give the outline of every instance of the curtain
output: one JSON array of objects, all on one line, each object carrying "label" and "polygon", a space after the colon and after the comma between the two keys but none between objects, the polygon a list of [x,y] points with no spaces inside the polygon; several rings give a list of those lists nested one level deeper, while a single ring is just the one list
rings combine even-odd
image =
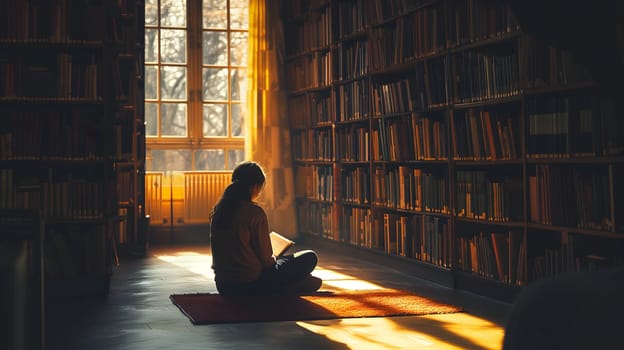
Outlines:
[{"label": "curtain", "polygon": [[297,238],[297,228],[294,183],[294,170],[292,164],[289,125],[287,113],[287,96],[282,81],[285,51],[283,26],[280,16],[280,0],[249,0],[249,42],[247,78],[248,82],[247,103],[247,111],[245,123],[245,158],[256,161],[264,168],[267,175],[266,187],[258,200],[267,213],[271,229],[291,238]]}]

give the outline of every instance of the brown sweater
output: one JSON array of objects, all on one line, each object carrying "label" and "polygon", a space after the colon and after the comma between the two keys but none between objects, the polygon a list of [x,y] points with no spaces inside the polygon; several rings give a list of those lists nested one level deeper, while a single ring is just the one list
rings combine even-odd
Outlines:
[{"label": "brown sweater", "polygon": [[215,275],[215,281],[225,284],[234,284],[250,282],[258,279],[263,270],[274,266],[275,262],[273,257],[269,235],[268,219],[263,209],[255,203],[244,201],[237,210],[233,224],[231,229],[211,229],[211,244],[213,264],[213,268]]}]

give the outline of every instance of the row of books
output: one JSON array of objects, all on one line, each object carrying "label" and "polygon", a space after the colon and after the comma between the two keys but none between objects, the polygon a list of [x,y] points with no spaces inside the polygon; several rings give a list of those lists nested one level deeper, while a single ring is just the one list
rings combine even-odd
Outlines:
[{"label": "row of books", "polygon": [[[387,64],[405,62],[414,58],[467,44],[490,39],[517,32],[519,25],[508,4],[484,0],[456,1],[434,1],[428,0],[416,1],[394,0],[388,1],[357,0],[335,2],[335,17],[339,18],[335,23],[336,28],[329,27],[322,32],[333,32],[333,40],[338,41],[351,36],[355,33],[369,33],[373,52],[383,52],[386,57],[379,56],[372,59],[373,67],[383,67]],[[299,49],[305,51],[318,47],[314,41],[310,40]],[[323,6],[318,12],[321,17],[331,10]]]},{"label": "row of books", "polygon": [[305,201],[298,204],[298,213],[299,227],[305,232],[321,236],[326,238],[338,240],[341,238],[337,235],[340,234],[334,230],[334,217],[332,204],[330,203],[309,202]]},{"label": "row of books", "polygon": [[45,181],[14,186],[19,180],[12,169],[0,169],[0,209],[40,209],[44,218],[59,218],[86,219],[101,218],[104,213],[103,193],[104,185],[100,182],[91,182],[83,180],[71,180],[50,182]]},{"label": "row of books", "polygon": [[[526,89],[539,85],[540,78],[536,75],[520,82],[520,78],[528,75],[519,73],[531,68],[526,66],[530,62],[519,62],[519,57],[527,57],[516,50],[516,40],[509,40],[483,50],[462,51],[449,57],[438,57],[415,63],[413,69],[407,73],[407,77],[388,81],[372,81],[370,98],[372,102],[369,107],[367,100],[358,97],[357,92],[367,96],[368,89],[366,81],[349,82],[368,73],[369,62],[373,58],[368,58],[366,47],[361,40],[355,40],[331,51],[317,54],[310,64],[306,65],[303,59],[296,60],[288,64],[290,86],[295,90],[320,87],[326,87],[336,81],[348,80],[348,84],[341,84],[335,89],[342,89],[336,97],[340,120],[357,119],[356,115],[352,116],[345,110],[350,109],[358,110],[351,112],[360,116],[370,108],[374,115],[383,115],[406,111],[418,111],[446,105],[449,101],[449,91],[453,91],[454,103],[459,104],[511,97],[519,95],[522,87]],[[550,60],[544,63],[546,70],[557,70],[557,60]],[[577,78],[583,82],[590,81],[588,76],[584,75]],[[333,61],[332,73],[328,67],[330,54]],[[454,80],[450,79],[450,70],[455,72]],[[368,52],[380,52],[372,49]]]},{"label": "row of books", "polygon": [[389,213],[383,213],[381,218],[376,218],[377,232],[383,233],[383,248],[387,254],[392,254],[412,258],[420,261],[447,268],[452,266],[452,250],[448,220],[434,216],[408,215],[401,215]]},{"label": "row of books", "polygon": [[38,62],[34,61],[14,62],[0,59],[0,99],[5,98],[33,97],[56,98],[68,100],[73,99],[97,100],[101,98],[101,83],[99,79],[98,64],[93,62],[96,58],[92,54],[85,57],[63,53],[58,53],[55,61]]},{"label": "row of books", "polygon": [[507,2],[480,0],[454,1],[451,0],[447,3],[449,7],[448,14],[445,18],[449,29],[447,35],[448,47],[452,47],[497,37],[503,35],[519,31],[519,24]]},{"label": "row of books", "polygon": [[7,40],[11,42],[36,42],[40,41],[59,42],[73,42],[99,41],[108,39],[109,32],[105,20],[107,16],[105,2],[95,3],[91,1],[76,0],[35,1],[13,0],[5,0],[0,3],[0,40]]},{"label": "row of books", "polygon": [[352,1],[339,1],[335,3],[336,7],[336,26],[333,37],[339,40],[355,33],[363,32],[369,24],[367,20],[366,11],[367,13],[368,0],[356,0]]},{"label": "row of books", "polygon": [[414,110],[412,92],[412,85],[415,84],[414,79],[407,79],[403,78],[395,81],[385,82],[375,82],[371,85],[372,93],[372,99],[371,104],[372,110],[372,115],[377,116],[382,116],[409,113]]},{"label": "row of books", "polygon": [[456,206],[457,216],[480,220],[497,221],[517,221],[521,220],[523,213],[522,201],[523,187],[519,172],[516,177],[507,176],[497,177],[490,177],[487,171],[457,171],[456,174]]},{"label": "row of books", "polygon": [[447,220],[436,216],[400,214],[385,212],[373,214],[369,208],[364,208],[345,206],[340,209],[340,231],[349,234],[343,239],[353,245],[384,251],[389,254],[412,258],[424,262],[447,268],[452,265],[452,251],[449,226]]},{"label": "row of books", "polygon": [[369,49],[365,40],[358,39],[356,40],[343,42],[340,47],[332,49],[332,76],[334,80],[343,80],[356,79],[364,76],[368,73],[370,68],[369,63]]},{"label": "row of books", "polygon": [[519,56],[523,62],[519,66],[521,70],[520,77],[522,77],[521,86],[528,88],[536,88],[548,86],[560,86],[577,83],[583,83],[592,81],[591,76],[587,70],[581,65],[576,62],[570,52],[554,47],[548,45],[529,36],[522,36],[519,40]]},{"label": "row of books", "polygon": [[329,86],[332,82],[331,57],[329,52],[317,52],[310,56],[302,56],[290,61],[286,65],[286,85],[290,91],[296,91],[315,88],[321,88]]},{"label": "row of books", "polygon": [[81,159],[86,160],[102,158],[104,148],[108,146],[102,141],[104,130],[100,130],[92,121],[94,116],[87,112],[77,109],[64,111],[49,110],[44,112],[24,111],[13,112],[4,117],[9,121],[14,129],[10,132],[0,133],[0,160],[15,159]]},{"label": "row of books", "polygon": [[613,180],[624,175],[605,166],[595,167],[543,165],[536,165],[534,173],[530,175],[528,184],[530,211],[530,221],[544,224],[607,231],[615,231],[614,221],[624,215],[624,208],[620,206],[614,206],[610,203],[618,203],[616,198],[617,194],[613,192]]},{"label": "row of books", "polygon": [[342,121],[361,120],[367,118],[371,113],[369,86],[368,80],[354,80],[343,84],[336,86],[333,92],[333,98],[335,105],[335,110],[336,121]]},{"label": "row of books", "polygon": [[134,180],[132,172],[129,170],[123,171],[119,169],[116,173],[117,179],[117,187],[116,192],[117,200],[121,203],[129,204],[132,200],[135,188]]},{"label": "row of books", "polygon": [[340,226],[340,231],[349,235],[345,238],[350,244],[363,247],[379,249],[381,245],[378,239],[373,237],[373,226],[372,212],[370,208],[365,208],[346,206],[341,207]]},{"label": "row of books", "polygon": [[510,41],[511,45],[501,45],[495,49],[484,51],[479,51],[475,50],[465,51],[453,55],[453,63],[456,74],[455,99],[456,103],[466,103],[513,96],[520,94],[518,55],[514,47],[515,41]]},{"label": "row of books", "polygon": [[389,169],[376,168],[373,177],[372,201],[376,205],[396,209],[415,210],[439,213],[449,213],[449,200],[445,173],[422,169],[401,166]]},{"label": "row of books", "polygon": [[331,122],[332,114],[331,112],[333,108],[331,95],[327,92],[320,92],[313,94],[299,94],[289,97],[288,102],[288,111],[297,111],[289,116],[290,127],[298,129],[326,124]]},{"label": "row of books", "polygon": [[292,139],[293,157],[297,160],[313,160],[330,161],[334,159],[333,152],[332,131],[329,127],[324,129],[315,129],[300,131],[292,134]]},{"label": "row of books", "polygon": [[562,233],[560,242],[556,244],[545,247],[542,253],[535,256],[532,261],[531,278],[535,280],[537,279],[553,277],[562,273],[570,272],[593,271],[621,263],[617,257],[618,253],[612,252],[621,252],[623,245],[621,240],[610,240],[606,242],[600,242],[590,237],[585,237],[566,233]]},{"label": "row of books", "polygon": [[331,21],[332,23],[331,8],[325,7],[319,12],[314,12],[307,21],[299,22],[297,26],[291,30],[287,31],[285,35],[289,36],[286,40],[293,44],[286,47],[289,56],[307,52],[311,50],[322,48],[327,48],[331,44],[332,38]]},{"label": "row of books", "polygon": [[323,201],[334,201],[334,169],[330,166],[301,166],[297,168],[295,193],[298,198],[305,198]]},{"label": "row of books", "polygon": [[405,166],[397,166],[399,167],[385,169],[376,167],[374,175],[374,202],[378,205],[382,205],[386,207],[408,210],[422,210],[422,206],[423,200],[422,195],[423,191],[422,184],[422,179],[423,173],[422,169]]},{"label": "row of books", "polygon": [[418,115],[420,114],[409,115],[409,118],[382,118],[377,120],[377,127],[373,129],[372,142],[373,160],[396,161],[421,160],[443,160],[448,159],[448,138],[447,127],[444,119],[432,113],[428,115]]},{"label": "row of books", "polygon": [[347,127],[345,128],[340,128],[336,130],[336,141],[337,145],[336,152],[337,159],[344,161],[370,161],[370,133],[368,127]]},{"label": "row of books", "polygon": [[469,232],[457,237],[456,241],[457,261],[458,267],[464,271],[470,272],[481,277],[496,280],[513,285],[521,285],[525,284],[527,280],[526,265],[526,241],[522,233],[517,231],[510,231],[506,232],[479,232],[473,233]]},{"label": "row of books", "polygon": [[340,192],[341,196],[340,199],[344,202],[365,205],[370,204],[370,176],[368,167],[363,167],[359,166],[357,167],[353,167],[342,169],[341,173]]},{"label": "row of books", "polygon": [[393,65],[400,64],[429,55],[437,53],[444,49],[446,45],[446,37],[442,10],[435,5],[422,8],[396,20],[389,25],[374,27],[370,32],[368,39],[371,55],[370,59],[372,70],[378,70]]},{"label": "row of books", "polygon": [[563,158],[589,156],[593,156],[600,152],[598,148],[597,140],[599,134],[597,128],[594,108],[592,99],[582,96],[568,97],[534,98],[529,100],[527,107],[528,121],[529,128],[528,133],[527,156],[534,158]]},{"label": "row of books", "polygon": [[468,111],[457,111],[453,117],[454,121],[452,131],[454,160],[488,160],[511,159],[518,159],[520,155],[520,147],[517,142],[520,140],[518,123],[520,116],[518,111],[470,109]]},{"label": "row of books", "polygon": [[[536,165],[536,175],[529,176],[529,208],[531,221],[546,224],[604,231],[615,231],[615,218],[624,213],[624,208],[619,205],[613,206],[614,201],[610,181],[615,176],[621,176],[621,173],[610,173],[609,167],[575,167]],[[350,167],[342,170],[339,190],[343,201],[367,206],[370,199],[375,206],[396,209],[448,213],[447,183],[443,172],[439,174],[408,166],[398,166],[390,168],[376,168],[372,178],[372,189],[369,184],[368,168],[362,167]],[[522,200],[523,187],[520,172],[517,177],[501,176],[485,171],[476,170],[472,171],[462,170],[456,173],[457,189],[455,211],[457,216],[478,220],[504,222],[521,220],[523,213]],[[298,167],[298,197],[332,201],[334,188],[334,169],[330,166]]]},{"label": "row of books", "polygon": [[[596,154],[610,154],[616,150],[616,146],[599,142],[599,130],[604,130],[604,134],[611,135],[618,130],[609,127],[613,117],[608,112],[604,113],[604,126],[596,125],[595,113],[590,104],[592,100],[584,97],[552,97],[547,99],[535,98],[528,99],[528,131],[527,156],[533,158],[564,158],[584,156],[592,156]],[[519,111],[504,109],[470,109],[456,111],[453,118],[454,124],[452,131],[454,158],[458,160],[483,160],[516,159],[520,156],[519,131],[517,124],[520,118]],[[379,159],[392,160],[425,159],[446,159],[446,132],[443,122],[426,118],[412,117],[411,121],[396,119],[379,119],[379,129],[375,132],[379,137]],[[381,93],[384,97],[373,99],[381,103],[373,105],[373,113],[401,114],[404,109],[409,109],[411,104],[406,103],[409,83],[406,79],[393,83],[373,85],[374,97]],[[359,93],[362,83],[357,83],[341,85],[335,96],[340,95],[339,103],[341,110],[337,116],[352,115],[356,118],[361,118],[362,112],[353,112],[362,104],[360,99],[351,103],[352,87]],[[312,109],[315,113],[314,123],[326,122],[329,117],[328,111],[329,97],[316,100],[315,108],[302,108],[303,112]],[[290,103],[299,105],[300,101],[293,98]],[[414,147],[396,147],[411,143]],[[403,92],[396,95],[392,92],[396,89]],[[622,143],[611,137],[613,144]],[[354,97],[363,96],[355,92]],[[399,104],[408,104],[401,108]],[[306,119],[303,113],[301,118]]]}]

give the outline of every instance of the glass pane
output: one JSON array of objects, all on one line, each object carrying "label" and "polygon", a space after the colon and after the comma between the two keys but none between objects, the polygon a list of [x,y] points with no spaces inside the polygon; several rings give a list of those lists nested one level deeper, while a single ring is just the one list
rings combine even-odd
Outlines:
[{"label": "glass pane", "polygon": [[166,103],[161,105],[161,136],[187,136],[187,113],[186,104],[178,103]]},{"label": "glass pane", "polygon": [[145,99],[158,99],[157,92],[157,67],[153,66],[145,66]]},{"label": "glass pane", "polygon": [[186,0],[161,0],[161,26],[165,26],[186,27]]},{"label": "glass pane", "polygon": [[231,21],[230,25],[232,29],[248,29],[248,0],[230,0],[230,21]]},{"label": "glass pane", "polygon": [[227,29],[227,0],[203,0],[203,11],[202,15],[203,21],[203,28],[206,29],[212,28],[213,29]]},{"label": "glass pane", "polygon": [[224,149],[213,149],[211,150],[200,150],[196,151],[195,156],[195,170],[225,170],[225,164]]},{"label": "glass pane", "polygon": [[246,69],[232,69],[231,72],[231,97],[230,97],[232,101],[241,101],[239,100],[245,101],[247,93],[247,84]]},{"label": "glass pane", "polygon": [[203,68],[203,101],[218,100],[226,100],[228,91],[227,84],[227,76],[228,72],[227,68]]},{"label": "glass pane", "polygon": [[158,16],[157,11],[157,0],[146,0],[145,3],[145,25],[157,25]]},{"label": "glass pane", "polygon": [[231,65],[247,66],[247,49],[248,51],[247,42],[248,34],[239,32],[232,32],[230,35],[231,39],[230,48],[231,61]]},{"label": "glass pane", "polygon": [[236,165],[237,165],[244,160],[244,150],[240,149],[238,150],[228,150],[228,170],[233,170]]},{"label": "glass pane", "polygon": [[208,65],[227,65],[227,32],[207,31],[203,32],[203,64]]},{"label": "glass pane", "polygon": [[152,165],[148,167],[147,171],[186,171],[191,170],[191,151],[187,150],[150,150],[151,162],[147,163]]},{"label": "glass pane", "polygon": [[161,44],[161,63],[186,63],[186,31],[182,30],[163,30],[161,32],[160,46]]},{"label": "glass pane", "polygon": [[217,136],[227,136],[227,104],[205,104],[203,108],[203,126],[202,128],[204,137]]},{"label": "glass pane", "polygon": [[145,29],[145,63],[156,63],[158,58],[157,54],[158,52],[157,40],[158,30],[156,29]]},{"label": "glass pane", "polygon": [[242,112],[242,108],[240,104],[231,104],[231,112],[232,132],[232,136],[236,137],[237,136],[243,136],[243,126],[244,116]]},{"label": "glass pane", "polygon": [[145,103],[145,132],[147,137],[153,137],[158,136],[158,105],[155,103]]},{"label": "glass pane", "polygon": [[161,99],[177,99],[181,100],[186,99],[186,67],[179,67],[163,66],[160,71],[160,83]]}]

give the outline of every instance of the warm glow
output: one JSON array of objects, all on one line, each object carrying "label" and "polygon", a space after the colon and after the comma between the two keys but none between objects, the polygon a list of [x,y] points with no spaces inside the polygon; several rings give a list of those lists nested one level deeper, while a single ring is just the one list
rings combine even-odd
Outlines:
[{"label": "warm glow", "polygon": [[501,348],[503,336],[503,329],[498,326],[480,318],[464,313],[378,318],[353,318],[349,319],[297,322],[299,326],[307,330],[326,337],[333,341],[345,344],[348,348],[360,350],[369,349],[434,349],[438,350],[455,349],[467,349],[492,350]]},{"label": "warm glow", "polygon": [[189,271],[203,276],[211,280],[214,278],[214,274],[211,268],[212,263],[212,259],[211,255],[198,253],[196,252],[183,251],[181,252],[177,252],[172,255],[156,255],[157,258],[164,261],[185,269]]},{"label": "warm glow", "polygon": [[351,290],[364,290],[383,289],[383,287],[364,280],[358,279],[354,277],[350,276],[331,270],[319,267],[312,273],[323,280],[323,287],[332,287],[340,289]]},{"label": "warm glow", "polygon": [[[369,349],[468,349],[489,350],[500,349],[504,333],[503,328],[488,321],[464,312],[459,313],[413,316],[354,318],[299,322],[295,323],[310,332],[326,337],[333,341],[345,344],[348,348],[360,350]],[[176,265],[211,280],[215,277],[211,269],[212,259],[210,254],[190,251],[180,251],[175,253],[156,255],[158,259]],[[323,280],[322,289],[345,289],[350,290],[383,289],[382,286],[323,267],[317,267],[313,274]]]}]

